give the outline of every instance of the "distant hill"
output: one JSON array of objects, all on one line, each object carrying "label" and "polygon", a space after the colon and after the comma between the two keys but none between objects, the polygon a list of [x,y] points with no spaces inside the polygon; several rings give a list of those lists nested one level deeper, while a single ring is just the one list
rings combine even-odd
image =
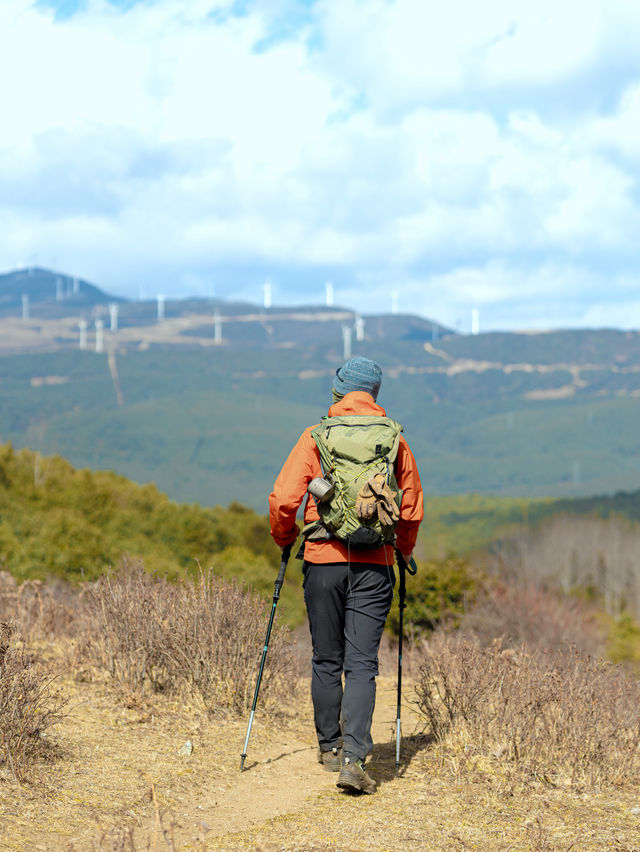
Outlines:
[{"label": "distant hill", "polygon": [[[164,319],[159,321],[156,302],[120,302],[117,327],[111,332],[105,292],[86,290],[97,303],[73,306],[71,298],[58,302],[40,302],[44,310],[67,311],[64,316],[26,320],[13,315],[0,318],[0,439],[46,453],[57,452],[83,468],[112,469],[142,483],[154,481],[175,500],[226,505],[234,499],[263,512],[275,475],[301,430],[327,412],[333,375],[344,359],[345,338],[353,351],[378,360],[385,370],[380,403],[403,424],[429,494],[481,494],[568,497],[636,490],[640,485],[640,333],[610,329],[561,330],[545,333],[455,334],[431,320],[409,314],[358,317],[341,306],[271,307],[198,299],[166,301]],[[103,351],[96,354],[97,334],[93,318],[104,317]],[[80,317],[88,321],[86,349],[80,352]],[[50,299],[53,273],[48,273],[47,293]]]},{"label": "distant hill", "polygon": [[[246,582],[266,596],[273,591],[274,568],[278,563],[279,551],[270,538],[267,521],[237,503],[225,508],[205,509],[195,505],[175,504],[151,485],[141,487],[121,476],[75,469],[60,457],[44,457],[26,450],[17,453],[8,445],[0,445],[0,571],[7,570],[18,579],[58,577],[71,581],[93,580],[125,557],[143,560],[150,572],[177,577],[213,566],[217,575]],[[303,619],[301,584],[295,571],[289,571],[283,590],[283,615],[296,624]]]},{"label": "distant hill", "polygon": [[[324,346],[329,339],[342,343],[343,326],[347,325],[356,340],[355,312],[347,308],[318,305],[265,307],[245,302],[212,298],[162,299],[161,314],[163,322],[159,322],[160,308],[157,298],[133,301],[114,296],[85,280],[38,267],[30,267],[0,275],[0,321],[12,322],[23,318],[23,297],[27,298],[27,317],[43,321],[37,328],[37,337],[33,342],[33,352],[43,348],[58,349],[77,344],[77,333],[70,337],[60,333],[60,321],[69,320],[72,324],[83,318],[90,323],[99,318],[111,325],[110,305],[117,305],[117,326],[120,331],[129,330],[128,337],[119,336],[118,345],[139,345],[150,327],[154,326],[153,343],[211,344],[214,338],[214,316],[219,314],[224,345],[256,347],[300,344]],[[362,328],[382,339],[431,340],[454,332],[440,324],[414,315],[382,316],[361,318]],[[0,351],[11,351],[11,346],[0,341]],[[15,346],[15,351],[25,352],[25,346]],[[140,329],[141,335],[135,335],[135,329]]]},{"label": "distant hill", "polygon": [[109,302],[122,303],[126,300],[108,294],[83,279],[36,267],[29,267],[0,275],[0,317],[21,317],[23,309],[23,297],[28,297],[28,315],[43,318],[58,318],[88,307]]}]

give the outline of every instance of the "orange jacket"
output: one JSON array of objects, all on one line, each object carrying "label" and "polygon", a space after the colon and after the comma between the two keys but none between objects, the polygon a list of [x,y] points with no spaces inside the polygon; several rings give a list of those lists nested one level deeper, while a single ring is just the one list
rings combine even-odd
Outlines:
[{"label": "orange jacket", "polygon": [[[305,430],[292,450],[277,478],[269,498],[271,534],[275,542],[281,547],[293,542],[298,536],[299,528],[295,522],[297,511],[306,494],[307,498],[304,510],[304,524],[319,519],[315,501],[306,491],[309,482],[315,477],[322,476],[319,453],[315,441],[311,435],[315,425]],[[419,525],[423,518],[423,494],[415,459],[405,439],[401,435],[395,467],[396,479],[403,494],[396,534],[396,547],[404,554],[412,553],[415,544]],[[393,548],[389,545],[369,550],[349,550],[334,538],[323,542],[307,542],[305,546],[305,560],[312,563],[350,562],[363,562],[377,564],[392,564],[394,557]],[[358,391],[349,393],[329,408],[328,416],[362,415],[369,416],[385,416],[385,410],[375,403],[372,396],[365,392]]]}]

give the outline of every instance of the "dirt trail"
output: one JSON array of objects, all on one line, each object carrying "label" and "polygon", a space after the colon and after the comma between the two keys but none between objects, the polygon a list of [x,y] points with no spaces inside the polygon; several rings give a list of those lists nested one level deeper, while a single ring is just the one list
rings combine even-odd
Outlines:
[{"label": "dirt trail", "polygon": [[[311,704],[307,698],[302,706],[303,711],[293,730],[288,726],[283,729],[262,720],[256,721],[249,746],[244,773],[239,771],[240,753],[243,741],[242,737],[231,743],[220,773],[219,783],[183,798],[172,808],[176,840],[187,845],[199,836],[209,842],[214,838],[246,830],[281,815],[292,815],[302,811],[311,799],[328,794],[343,795],[335,786],[337,775],[325,772],[317,761]],[[380,744],[388,743],[388,754],[395,736],[396,688],[392,679],[384,678],[378,681],[378,693],[372,728],[374,742],[379,749]],[[409,706],[403,708],[403,730],[411,731],[416,719]]]},{"label": "dirt trail", "polygon": [[209,827],[208,837],[220,835],[243,829],[279,815],[299,810],[309,796],[316,794],[323,786],[322,768],[314,766],[315,750],[308,740],[284,738],[275,730],[267,750],[262,744],[259,755],[255,750],[247,758],[244,773],[239,771],[239,755],[241,743],[234,743],[229,765],[224,766],[225,775],[215,787],[201,790],[196,796],[184,803],[184,810],[175,812],[176,821],[183,826],[177,834],[185,839],[204,823]]},{"label": "dirt trail", "polygon": [[[304,679],[299,694],[291,696],[288,719],[277,723],[258,714],[254,725],[244,772],[238,771],[247,720],[225,715],[211,716],[176,699],[156,698],[152,708],[115,703],[113,693],[96,682],[68,679],[64,684],[74,711],[56,727],[57,759],[40,767],[32,785],[16,786],[0,776],[0,849],[15,852],[124,852],[133,850],[219,852],[384,852],[397,849],[414,849],[429,852],[504,852],[508,850],[577,849],[586,852],[640,852],[640,788],[585,791],[533,783],[515,788],[511,768],[496,762],[474,763],[461,772],[461,756],[454,743],[445,755],[417,733],[420,727],[410,701],[415,692],[407,663],[403,710],[402,778],[395,779],[395,668],[390,658],[382,668],[373,727],[374,747],[369,770],[380,784],[376,796],[352,797],[337,790],[334,776],[317,764],[308,678]],[[191,755],[183,747],[187,738],[194,745]]]},{"label": "dirt trail", "polygon": [[[259,704],[252,731],[244,772],[240,773],[240,758],[248,719],[222,714],[210,716],[198,703],[190,704],[179,698],[157,696],[151,705],[115,697],[111,689],[100,681],[67,673],[58,682],[70,710],[54,729],[56,758],[38,769],[29,785],[8,784],[0,775],[0,849],[22,852],[35,850],[75,852],[135,849],[259,849],[247,836],[267,837],[278,819],[294,822],[320,810],[339,811],[355,800],[335,788],[336,774],[326,772],[318,762],[308,676],[301,677],[298,689],[293,691],[284,718],[278,720],[262,715]],[[374,752],[370,761],[371,771],[383,788],[395,787],[394,768],[396,697],[395,666],[389,654],[384,655],[373,724]],[[410,704],[402,710],[408,757],[415,720]],[[412,694],[410,667],[406,668],[405,697]],[[192,749],[183,749],[186,741],[192,742]]]}]

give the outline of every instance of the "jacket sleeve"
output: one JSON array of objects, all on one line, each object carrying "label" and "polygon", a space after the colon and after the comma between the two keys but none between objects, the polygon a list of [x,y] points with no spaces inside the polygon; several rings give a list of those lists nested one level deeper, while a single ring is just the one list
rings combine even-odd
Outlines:
[{"label": "jacket sleeve", "polygon": [[306,493],[307,486],[314,475],[315,443],[310,433],[312,429],[307,429],[301,436],[287,458],[275,482],[273,490],[269,497],[269,507],[271,534],[277,545],[283,547],[293,542],[298,537],[299,529],[295,521],[298,509]]},{"label": "jacket sleeve", "polygon": [[414,456],[405,439],[401,435],[396,464],[396,479],[400,488],[403,492],[400,510],[400,517],[396,530],[396,547],[401,553],[408,554],[412,552],[415,546],[419,526],[424,517],[423,494],[420,478]]}]

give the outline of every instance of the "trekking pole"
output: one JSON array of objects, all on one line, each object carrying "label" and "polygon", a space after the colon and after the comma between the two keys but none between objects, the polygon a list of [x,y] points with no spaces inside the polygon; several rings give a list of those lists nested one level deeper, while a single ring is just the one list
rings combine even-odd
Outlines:
[{"label": "trekking pole", "polygon": [[244,768],[244,764],[247,754],[247,749],[252,725],[257,704],[260,686],[265,664],[266,657],[277,604],[280,594],[291,549],[293,542],[282,549],[282,554],[280,568],[275,582],[272,606],[265,639],[256,685],[252,705],[243,751],[241,755],[240,770],[242,772]]},{"label": "trekking pole", "polygon": [[408,565],[399,550],[396,549],[396,556],[400,573],[399,592],[399,622],[398,655],[397,696],[396,737],[396,777],[399,777],[400,761],[401,729],[401,703],[402,669],[403,625],[403,615],[406,604],[405,600],[406,594],[406,570],[414,576],[417,570],[417,565],[412,557]]}]

